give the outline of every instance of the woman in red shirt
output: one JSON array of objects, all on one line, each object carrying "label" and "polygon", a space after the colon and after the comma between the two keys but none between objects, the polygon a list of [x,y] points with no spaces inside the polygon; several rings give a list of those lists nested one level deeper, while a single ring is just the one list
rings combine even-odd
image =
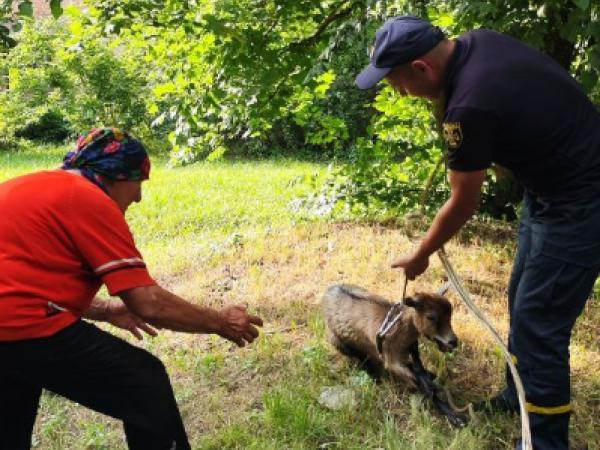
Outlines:
[{"label": "woman in red shirt", "polygon": [[[215,333],[243,347],[257,337],[261,319],[247,313],[244,306],[234,305],[218,310],[194,305],[158,286],[149,274],[123,215],[130,204],[141,200],[141,183],[149,178],[150,161],[142,144],[120,129],[96,129],[78,141],[76,149],[66,155],[62,169],[25,175],[0,184],[0,358],[3,362],[0,378],[0,450],[29,449],[41,391],[47,389],[97,411],[122,420],[130,449],[151,450],[190,449],[168,376],[161,362],[151,354],[99,329],[82,318],[105,321],[130,331],[140,339],[142,331],[155,336],[154,327],[194,333]],[[94,297],[103,283],[111,295],[121,297],[123,303],[118,305]]]}]

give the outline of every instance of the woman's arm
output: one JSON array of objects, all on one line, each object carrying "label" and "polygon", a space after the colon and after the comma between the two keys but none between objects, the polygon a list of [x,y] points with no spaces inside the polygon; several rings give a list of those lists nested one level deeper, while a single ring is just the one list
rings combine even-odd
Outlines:
[{"label": "woman's arm", "polygon": [[83,312],[82,317],[92,320],[97,321],[107,321],[110,314],[109,310],[111,305],[109,300],[105,300],[99,297],[95,297],[92,301],[91,305],[87,310]]},{"label": "woman's arm", "polygon": [[262,318],[246,313],[246,307],[241,305],[228,306],[220,310],[195,305],[168,291],[156,285],[136,288],[124,291],[119,295],[130,310],[146,322],[156,327],[185,332],[208,334],[217,334],[241,346],[252,342],[259,334],[256,326],[263,326]]},{"label": "woman's arm", "polygon": [[140,318],[130,312],[126,305],[116,303],[95,296],[89,308],[83,313],[82,317],[92,320],[107,322],[119,328],[127,330],[133,334],[139,340],[143,339],[142,331],[151,336],[156,336],[157,332]]}]

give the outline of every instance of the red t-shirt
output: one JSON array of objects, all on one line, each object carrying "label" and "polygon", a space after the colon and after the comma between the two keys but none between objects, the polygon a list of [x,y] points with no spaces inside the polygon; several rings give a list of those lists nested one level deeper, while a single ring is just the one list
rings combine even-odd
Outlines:
[{"label": "red t-shirt", "polygon": [[[147,271],[122,212],[114,201],[96,185],[79,175],[58,170],[35,173],[16,178],[0,184],[0,341],[19,340],[52,335],[76,321],[87,308],[103,282],[112,296],[128,289],[156,284]],[[51,305],[67,309],[61,312]]]}]

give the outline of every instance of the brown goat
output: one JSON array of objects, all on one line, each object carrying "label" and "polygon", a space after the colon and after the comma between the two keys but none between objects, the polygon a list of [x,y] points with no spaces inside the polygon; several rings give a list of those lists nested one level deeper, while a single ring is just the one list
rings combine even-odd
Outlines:
[{"label": "brown goat", "polygon": [[414,368],[423,369],[418,352],[418,337],[422,335],[435,342],[440,350],[446,352],[453,350],[457,345],[457,338],[451,327],[452,306],[447,299],[439,295],[419,293],[402,301],[405,307],[399,320],[390,330],[383,340],[381,355],[377,349],[377,333],[388,312],[393,307],[392,303],[357,286],[344,284],[330,287],[326,292],[322,300],[323,313],[330,332],[331,342],[339,351],[347,355],[359,358],[370,373],[375,376],[380,376],[385,369],[395,380],[406,382],[412,387],[416,387]]}]

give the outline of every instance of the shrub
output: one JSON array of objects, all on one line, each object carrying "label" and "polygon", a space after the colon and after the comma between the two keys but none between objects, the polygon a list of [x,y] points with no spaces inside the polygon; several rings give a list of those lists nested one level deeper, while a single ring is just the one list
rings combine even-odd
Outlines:
[{"label": "shrub", "polygon": [[[14,136],[25,136],[29,134],[40,136],[50,133],[45,127],[57,122],[58,118],[62,116],[64,92],[70,91],[72,87],[69,79],[56,64],[55,57],[54,39],[58,40],[65,37],[60,29],[53,24],[48,27],[45,33],[39,32],[32,21],[27,21],[21,34],[21,44],[11,51],[6,58],[0,62],[0,72],[6,74],[6,88],[0,92],[0,131],[8,139]],[[47,34],[56,35],[53,39],[48,38]]]},{"label": "shrub", "polygon": [[0,132],[8,140],[13,137],[50,141],[62,140],[69,136],[99,125],[117,126],[130,130],[142,139],[148,136],[150,119],[146,103],[149,90],[144,63],[139,61],[135,49],[122,45],[117,47],[115,42],[103,37],[98,29],[90,25],[87,18],[81,16],[77,9],[69,8],[70,15],[57,22],[51,19],[36,21],[25,21],[18,43],[0,63],[0,75],[5,74],[7,81],[6,89],[0,91]]},{"label": "shrub", "polygon": [[23,127],[17,127],[15,131],[15,137],[33,140],[38,140],[46,142],[57,142],[65,140],[72,132],[70,125],[62,114],[56,111],[49,110],[36,120],[27,122]]}]

